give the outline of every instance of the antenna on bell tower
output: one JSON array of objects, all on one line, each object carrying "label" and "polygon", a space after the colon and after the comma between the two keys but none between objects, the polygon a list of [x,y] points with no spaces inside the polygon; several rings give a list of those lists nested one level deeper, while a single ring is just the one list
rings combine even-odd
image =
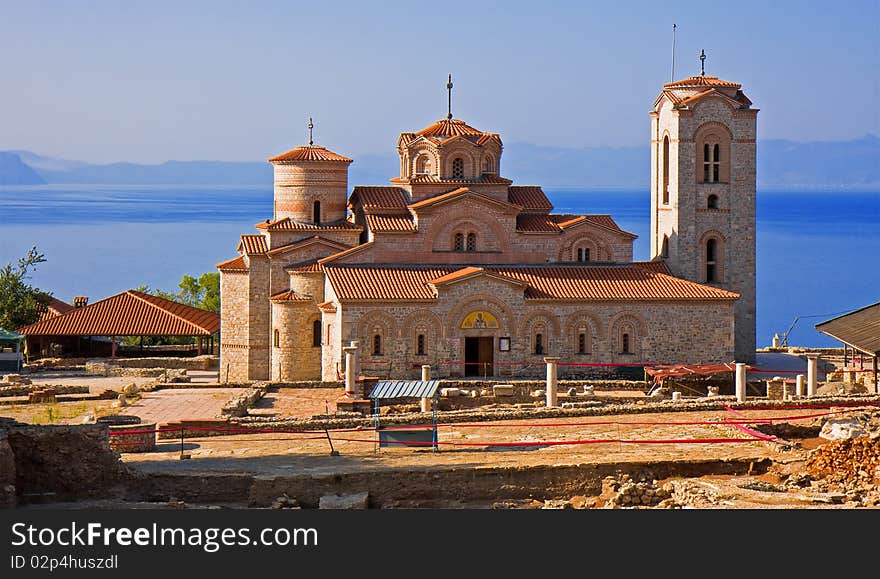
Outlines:
[{"label": "antenna on bell tower", "polygon": [[677,25],[673,22],[672,29],[672,54],[671,77],[671,82],[675,82],[675,36]]},{"label": "antenna on bell tower", "polygon": [[313,124],[312,119],[310,116],[308,125],[309,135],[309,146],[313,146],[313,129],[314,125]]},{"label": "antenna on bell tower", "polygon": [[451,72],[448,76],[448,81],[446,86],[448,94],[448,110],[447,119],[452,119],[453,117],[451,111],[451,96],[453,85],[451,78]]},{"label": "antenna on bell tower", "polygon": [[701,76],[705,76],[705,64],[706,56],[705,52],[702,48],[701,51],[700,57],[701,65]]}]

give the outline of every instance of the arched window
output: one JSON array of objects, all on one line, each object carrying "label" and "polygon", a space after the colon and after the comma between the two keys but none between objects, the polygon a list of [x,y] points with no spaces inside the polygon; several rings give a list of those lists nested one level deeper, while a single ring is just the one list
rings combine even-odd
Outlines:
[{"label": "arched window", "polygon": [[314,320],[312,327],[312,343],[313,347],[321,347],[321,331],[322,327],[321,320]]},{"label": "arched window", "polygon": [[543,333],[536,333],[534,340],[534,354],[544,354]]},{"label": "arched window", "polygon": [[582,332],[578,334],[577,349],[577,354],[583,354],[587,353],[587,346],[586,333]]},{"label": "arched window", "polygon": [[456,233],[454,237],[453,251],[459,252],[464,251],[464,233]]},{"label": "arched window", "polygon": [[273,341],[274,347],[280,347],[280,331],[276,328],[273,333]]},{"label": "arched window", "polygon": [[420,333],[417,337],[416,350],[416,355],[421,355],[419,356],[425,355],[425,335]]},{"label": "arched window", "polygon": [[577,248],[577,262],[586,262],[590,261],[590,248]]},{"label": "arched window", "polygon": [[373,336],[372,351],[372,355],[377,356],[382,356],[382,338],[380,334],[376,334]]},{"label": "arched window", "polygon": [[663,163],[662,186],[662,200],[663,204],[669,204],[669,164],[670,166],[669,157],[669,140],[668,136],[664,136],[663,147]]},{"label": "arched window", "polygon": [[627,354],[631,353],[630,334],[628,333],[623,333],[621,336],[621,353]]},{"label": "arched window", "polygon": [[483,160],[483,168],[482,173],[492,173],[495,171],[494,164],[494,160],[491,155],[486,155]]},{"label": "arched window", "polygon": [[718,281],[717,262],[717,240],[713,239],[706,240],[705,253],[706,262],[705,260],[706,282],[710,283]]},{"label": "arched window", "polygon": [[471,252],[476,251],[476,233],[468,233],[467,240],[466,251]]},{"label": "arched window", "polygon": [[720,147],[718,143],[705,143],[703,147],[703,182],[720,182],[720,166],[721,162],[720,155]]},{"label": "arched window", "polygon": [[717,209],[719,208],[718,201],[718,196],[713,194],[708,196],[707,201],[707,208],[710,209]]},{"label": "arched window", "polygon": [[320,201],[314,201],[313,206],[313,221],[316,225],[321,223],[321,205]]},{"label": "arched window", "polygon": [[663,258],[668,258],[669,256],[668,238],[665,234],[662,239],[661,245],[660,256]]},{"label": "arched window", "polygon": [[464,160],[460,157],[453,160],[452,165],[452,179],[464,179]]}]

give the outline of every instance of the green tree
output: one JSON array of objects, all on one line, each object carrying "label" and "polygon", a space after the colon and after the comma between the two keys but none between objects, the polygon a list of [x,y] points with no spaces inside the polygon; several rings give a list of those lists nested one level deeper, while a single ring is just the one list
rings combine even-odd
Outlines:
[{"label": "green tree", "polygon": [[41,314],[46,311],[51,299],[51,295],[27,283],[30,278],[30,274],[38,264],[47,261],[34,245],[28,252],[25,257],[20,258],[15,266],[12,262],[7,263],[0,271],[0,327],[12,331],[38,321]]},{"label": "green tree", "polygon": [[203,273],[198,278],[185,274],[178,286],[181,290],[176,293],[166,292],[159,290],[154,292],[155,295],[194,307],[218,313],[220,309],[220,283],[219,272],[215,273]]}]

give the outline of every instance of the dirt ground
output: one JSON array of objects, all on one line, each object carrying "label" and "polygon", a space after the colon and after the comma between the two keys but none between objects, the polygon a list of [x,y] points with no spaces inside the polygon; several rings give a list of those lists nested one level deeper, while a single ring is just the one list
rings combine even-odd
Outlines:
[{"label": "dirt ground", "polygon": [[[416,504],[400,503],[399,507],[462,508],[576,508],[639,507],[640,503],[625,502],[633,491],[635,500],[652,500],[643,507],[674,503],[679,508],[742,509],[821,509],[880,508],[877,479],[870,484],[836,483],[804,476],[810,456],[830,443],[816,434],[827,419],[877,411],[873,409],[788,407],[768,410],[707,410],[696,407],[690,411],[613,414],[439,424],[437,448],[379,448],[372,428],[291,433],[271,432],[188,438],[183,441],[160,441],[154,453],[122,453],[122,460],[142,473],[191,476],[245,474],[257,477],[322,477],[348,474],[475,471],[498,469],[559,469],[597,465],[649,465],[644,476],[605,481],[602,494],[545,500],[439,501]],[[239,390],[216,388],[146,391],[123,411],[111,400],[0,406],[0,415],[35,423],[79,423],[85,416],[121,412],[140,415],[158,423],[185,418],[211,418]],[[341,389],[315,388],[271,390],[249,413],[266,418],[305,418],[331,411]],[[703,461],[773,464],[750,473],[652,477],[650,465],[682,465]],[[37,384],[81,383],[98,392],[131,384],[139,379],[42,375]],[[635,403],[648,397],[641,391],[597,391],[596,400],[629,398]],[[877,404],[876,396],[859,395],[851,399]],[[216,375],[196,377],[211,384]],[[768,437],[768,427],[779,428]]]}]

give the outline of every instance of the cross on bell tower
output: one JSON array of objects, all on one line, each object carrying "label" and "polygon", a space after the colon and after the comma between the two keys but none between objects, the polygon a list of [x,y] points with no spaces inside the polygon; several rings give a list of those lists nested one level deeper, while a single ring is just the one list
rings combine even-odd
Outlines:
[{"label": "cross on bell tower", "polygon": [[308,125],[309,137],[309,146],[313,146],[313,129],[314,127],[313,122],[311,117],[310,116]]},{"label": "cross on bell tower", "polygon": [[701,62],[701,76],[705,76],[705,64],[706,56],[705,51],[701,48],[701,53],[699,58]]}]

